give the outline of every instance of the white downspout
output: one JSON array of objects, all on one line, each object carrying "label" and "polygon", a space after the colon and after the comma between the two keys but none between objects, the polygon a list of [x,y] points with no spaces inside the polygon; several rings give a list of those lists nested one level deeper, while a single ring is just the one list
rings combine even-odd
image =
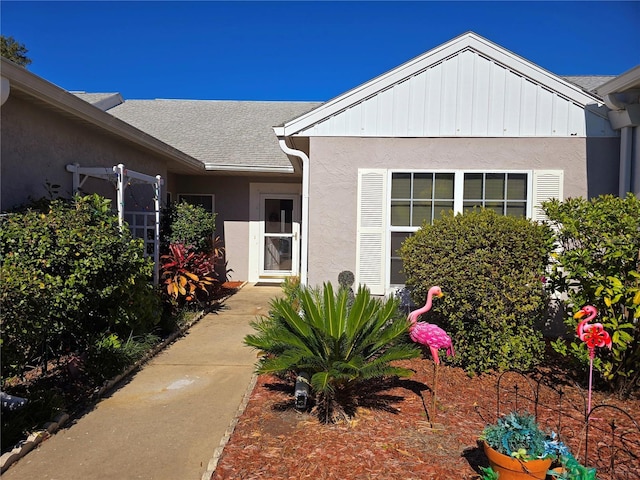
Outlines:
[{"label": "white downspout", "polygon": [[640,200],[640,126],[633,127],[632,142],[632,169],[631,186],[631,190]]},{"label": "white downspout", "polygon": [[124,198],[125,182],[125,178],[126,172],[123,164],[119,164],[113,167],[113,171],[117,176],[117,206],[119,226],[122,231],[124,224],[124,214],[125,202]]},{"label": "white downspout", "polygon": [[[8,79],[4,77],[0,77],[0,105],[3,105],[7,100],[9,96],[10,92],[10,83]],[[1,186],[0,187],[0,203],[1,201]],[[1,158],[0,160],[0,165],[1,163]],[[0,184],[1,185],[1,181]]]},{"label": "white downspout", "polygon": [[160,225],[161,217],[160,213],[161,203],[160,201],[161,197],[161,186],[163,182],[161,175],[156,175],[156,181],[153,185],[154,191],[155,224],[154,227],[154,253],[153,257],[154,261],[154,284],[159,285],[159,260],[160,238]]},{"label": "white downspout", "polygon": [[300,158],[302,162],[302,185],[301,240],[301,262],[300,283],[307,286],[308,262],[308,230],[309,194],[309,157],[303,151],[290,148],[287,146],[284,138],[279,138],[279,144],[281,149],[285,154],[294,156]]},{"label": "white downspout", "polygon": [[624,198],[628,192],[632,192],[632,167],[631,169],[632,161],[632,127],[626,126],[621,129],[620,158],[619,181],[619,197]]}]

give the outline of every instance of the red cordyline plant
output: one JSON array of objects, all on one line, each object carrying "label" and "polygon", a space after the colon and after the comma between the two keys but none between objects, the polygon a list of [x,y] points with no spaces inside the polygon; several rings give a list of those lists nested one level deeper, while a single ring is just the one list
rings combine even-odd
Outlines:
[{"label": "red cordyline plant", "polygon": [[208,297],[212,286],[217,281],[214,277],[214,263],[208,255],[202,252],[197,253],[192,248],[181,243],[174,243],[169,245],[170,253],[160,257],[161,263],[161,276],[167,293],[173,302],[180,303],[185,302],[189,303],[198,300],[198,293],[201,292]]}]

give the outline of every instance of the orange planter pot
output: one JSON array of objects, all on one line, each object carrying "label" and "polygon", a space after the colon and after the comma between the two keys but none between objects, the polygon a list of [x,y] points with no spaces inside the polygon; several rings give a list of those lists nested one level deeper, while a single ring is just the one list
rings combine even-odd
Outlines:
[{"label": "orange planter pot", "polygon": [[499,474],[499,480],[526,480],[537,479],[544,480],[552,462],[552,459],[541,459],[526,461],[522,461],[500,453],[493,449],[484,441],[484,451],[489,461],[490,466]]}]

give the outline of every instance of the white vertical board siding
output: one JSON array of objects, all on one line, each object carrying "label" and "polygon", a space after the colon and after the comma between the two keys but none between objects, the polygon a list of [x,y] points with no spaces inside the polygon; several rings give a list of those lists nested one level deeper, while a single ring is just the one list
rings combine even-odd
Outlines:
[{"label": "white vertical board siding", "polygon": [[538,221],[543,221],[547,219],[541,207],[541,203],[555,198],[563,201],[563,170],[537,170],[533,172],[533,210],[532,219]]},{"label": "white vertical board siding", "polygon": [[[393,88],[390,88],[383,91],[378,94],[377,113],[378,111],[377,126],[377,130],[370,135],[374,136],[386,136],[390,137],[393,136],[392,126],[393,110]],[[366,136],[368,132],[364,132]]]},{"label": "white vertical board siding", "polygon": [[458,84],[458,61],[459,55],[445,61],[438,68],[442,68],[442,93],[440,97],[441,109],[441,114],[439,120],[440,125],[439,131],[427,132],[427,136],[455,136],[456,131],[457,102],[459,97]]},{"label": "white vertical board siding", "polygon": [[522,77],[519,77],[519,82],[521,87],[520,94],[520,100],[521,104],[520,113],[521,117],[519,123],[520,127],[519,132],[519,136],[534,136],[537,112],[537,86],[532,82]]},{"label": "white vertical board siding", "polygon": [[422,74],[418,74],[413,78],[411,92],[410,104],[408,107],[408,135],[416,137],[422,135],[426,128],[425,124],[426,118],[425,114],[427,107],[427,96],[428,92],[426,83],[427,79],[427,75],[424,71]]},{"label": "white vertical board siding", "polygon": [[412,109],[410,105],[411,89],[411,83],[407,80],[395,85],[393,89],[393,106],[391,111],[392,113],[392,128],[393,136],[400,136],[407,135],[410,129],[408,120]]},{"label": "white vertical board siding", "polygon": [[[508,70],[497,65],[486,62],[482,64],[486,64],[489,72],[489,102],[487,110],[487,132],[488,136],[497,137],[505,136],[505,118],[506,98],[505,94],[506,82],[506,77],[509,73]],[[481,113],[477,111],[478,122],[481,121]]]},{"label": "white vertical board siding", "polygon": [[[474,78],[477,80],[472,84],[471,111],[471,136],[487,136],[489,131],[492,117],[494,115],[501,119],[501,112],[496,112],[491,103],[492,99],[491,95],[493,78],[491,70],[491,63],[478,56],[478,61],[474,63]],[[501,69],[495,69],[497,72]]]},{"label": "white vertical board siding", "polygon": [[[382,90],[302,131],[299,135],[320,136],[385,136],[403,137],[496,136],[518,137],[527,136],[585,136],[587,119],[585,109],[565,96],[472,49],[465,49],[398,81]],[[590,134],[613,136],[617,135],[608,126],[605,113],[590,112]]]},{"label": "white vertical board siding", "polygon": [[356,285],[366,285],[373,295],[384,295],[386,284],[386,259],[387,255],[386,240],[386,208],[387,200],[386,195],[387,175],[385,169],[360,169],[358,173],[357,231],[356,270]]},{"label": "white vertical board siding", "polygon": [[522,114],[522,107],[523,101],[522,96],[522,85],[521,78],[512,72],[508,71],[505,78],[505,84],[504,95],[505,99],[504,112],[504,122],[502,126],[503,136],[518,136],[521,129],[520,121]]},{"label": "white vertical board siding", "polygon": [[537,94],[537,109],[535,130],[537,136],[552,136],[553,116],[553,108],[554,96],[552,92],[545,88],[538,87]]},{"label": "white vertical board siding", "polygon": [[558,132],[564,132],[568,130],[568,125],[569,111],[572,104],[559,97],[554,94],[552,102],[552,123],[551,125],[552,135],[558,135]]},{"label": "white vertical board siding", "polygon": [[[442,88],[442,69],[433,67],[420,74],[426,76],[427,101],[425,113],[426,117],[425,128],[422,135],[427,136],[427,132],[435,132],[439,132],[440,124],[439,120],[442,114],[442,109],[441,100],[443,95]],[[433,133],[433,137],[439,134]]]}]

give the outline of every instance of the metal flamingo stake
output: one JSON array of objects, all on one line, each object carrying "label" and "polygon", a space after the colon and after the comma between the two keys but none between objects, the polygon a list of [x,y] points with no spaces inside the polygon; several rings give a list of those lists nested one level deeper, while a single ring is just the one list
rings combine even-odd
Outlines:
[{"label": "metal flamingo stake", "polygon": [[435,419],[438,373],[438,369],[440,362],[438,354],[438,350],[445,347],[449,356],[454,354],[451,338],[438,326],[424,322],[417,322],[417,318],[431,309],[432,305],[433,297],[442,297],[443,295],[440,286],[434,286],[429,289],[425,305],[420,309],[410,312],[408,318],[411,324],[409,328],[410,337],[415,342],[429,347],[434,363],[434,381],[432,401],[432,415]]},{"label": "metal flamingo stake", "polygon": [[586,316],[577,326],[576,333],[579,339],[587,344],[589,352],[590,363],[589,372],[587,417],[591,411],[592,386],[593,370],[593,361],[595,357],[595,351],[596,347],[602,347],[607,346],[610,350],[612,347],[612,342],[610,337],[601,323],[589,323],[597,317],[598,311],[595,306],[587,305],[578,311],[574,316],[575,319],[581,319]]}]

